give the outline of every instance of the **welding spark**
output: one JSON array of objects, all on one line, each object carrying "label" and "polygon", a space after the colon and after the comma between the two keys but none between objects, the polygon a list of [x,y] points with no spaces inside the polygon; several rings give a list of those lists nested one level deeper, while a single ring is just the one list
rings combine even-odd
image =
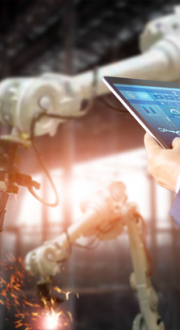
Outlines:
[{"label": "welding spark", "polygon": [[[71,322],[73,322],[73,319],[71,313],[66,311],[65,312],[58,310],[55,304],[57,299],[51,298],[50,302],[49,300],[42,296],[41,298],[44,308],[38,303],[35,292],[33,294],[31,299],[25,295],[25,289],[26,286],[25,281],[26,279],[29,283],[31,280],[26,272],[21,256],[16,261],[12,254],[6,255],[4,260],[0,264],[10,277],[6,276],[6,280],[2,279],[2,275],[0,272],[0,306],[5,305],[8,310],[9,314],[11,310],[11,307],[15,308],[15,313],[14,315],[16,319],[14,323],[14,329],[29,330],[37,329],[42,330],[46,329],[49,330],[54,330],[66,327],[66,329],[70,329]],[[59,293],[64,294],[67,301],[69,298],[70,292],[66,292],[57,287],[52,288]],[[80,296],[76,293],[77,297]]]},{"label": "welding spark", "polygon": [[59,317],[61,313],[62,312],[56,313],[55,312],[52,308],[51,313],[50,315],[48,312],[46,322],[46,329],[51,330],[56,329],[59,324]]},{"label": "welding spark", "polygon": [[57,287],[53,287],[53,289],[59,293],[62,293],[66,296],[66,300],[69,300],[69,296],[71,292],[70,291],[68,292],[63,291],[59,288]]},{"label": "welding spark", "polygon": [[66,300],[69,300],[69,294],[72,292],[66,292]]}]

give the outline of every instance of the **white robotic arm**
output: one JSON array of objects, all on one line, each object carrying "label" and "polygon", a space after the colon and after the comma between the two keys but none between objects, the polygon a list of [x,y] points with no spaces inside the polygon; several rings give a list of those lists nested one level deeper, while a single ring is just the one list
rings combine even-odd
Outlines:
[{"label": "white robotic arm", "polygon": [[134,271],[131,275],[130,280],[131,286],[137,293],[141,314],[138,314],[133,323],[133,330],[164,330],[163,322],[157,312],[158,300],[157,294],[151,284],[150,277],[150,270],[148,266],[147,252],[143,230],[143,224],[141,221],[141,217],[137,210],[136,204],[126,203],[127,198],[125,194],[125,185],[121,182],[114,182],[106,186],[102,187],[95,192],[90,200],[86,205],[85,211],[81,218],[70,226],[67,231],[55,239],[46,243],[42,246],[28,253],[25,260],[26,270],[36,276],[41,276],[42,280],[40,283],[44,285],[51,282],[50,278],[57,273],[60,263],[69,258],[72,244],[82,235],[88,236],[95,235],[99,239],[113,239],[120,235],[124,228],[127,227],[128,231],[130,245]]},{"label": "white robotic arm", "polygon": [[95,235],[100,239],[107,239],[117,237],[123,229],[123,219],[121,216],[122,210],[122,206],[124,203],[126,198],[125,191],[125,185],[121,182],[115,182],[102,188],[102,187],[95,192],[89,202],[85,205],[84,212],[80,219],[72,224],[67,230],[68,231],[52,241],[46,243],[41,247],[29,253],[26,258],[26,268],[32,275],[41,276],[52,276],[56,274],[59,262],[63,261],[69,257],[71,249],[71,245],[81,236],[88,236]]},{"label": "white robotic arm", "polygon": [[[30,78],[21,78],[7,79],[3,81],[0,86],[0,121],[10,125],[16,129],[16,133],[21,141],[25,142],[30,134],[30,129],[33,118],[42,112],[66,116],[78,116],[82,115],[81,111],[82,100],[91,100],[93,92],[94,82],[94,71],[89,71],[78,75],[71,77],[58,74],[48,73],[40,77]],[[109,92],[102,80],[102,76],[117,76],[152,80],[175,81],[180,81],[180,6],[176,6],[174,14],[157,19],[147,24],[144,31],[140,37],[140,47],[143,54],[99,68],[96,74],[96,95],[99,96]],[[64,120],[62,119],[43,118],[36,124],[35,131],[35,135],[42,135],[48,133],[51,135],[55,134],[58,124]]]}]

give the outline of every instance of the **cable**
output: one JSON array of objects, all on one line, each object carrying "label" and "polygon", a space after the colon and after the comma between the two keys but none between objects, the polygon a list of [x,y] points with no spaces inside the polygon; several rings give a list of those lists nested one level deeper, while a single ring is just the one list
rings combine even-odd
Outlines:
[{"label": "cable", "polygon": [[[95,249],[99,244],[100,242],[100,240],[96,246],[91,247],[94,242],[95,242],[98,237],[98,235],[96,235],[96,237],[91,240],[87,245],[82,245],[76,242],[77,243],[71,243],[71,242],[67,228],[64,228],[64,232],[66,233],[70,248],[70,255],[72,251],[72,246],[80,248],[83,248],[89,250]],[[59,261],[62,262],[64,261],[67,260],[68,256],[66,259]]]},{"label": "cable", "polygon": [[104,98],[100,97],[99,100],[108,107],[116,111],[123,113],[127,113],[127,111],[125,110],[123,110],[116,108],[104,100]]},{"label": "cable", "polygon": [[36,194],[32,187],[28,187],[29,192],[39,201],[47,206],[55,207],[56,206],[59,204],[59,198],[57,190],[49,172],[46,167],[37,148],[35,143],[33,143],[33,146],[37,157],[44,171],[45,172],[48,179],[53,189],[56,199],[54,203],[49,203],[47,202]]},{"label": "cable", "polygon": [[95,237],[86,245],[82,245],[78,243],[74,243],[73,246],[86,249],[88,250],[92,250],[96,248],[97,248],[97,247],[100,243],[100,241],[98,241],[98,243],[94,246],[91,245],[102,235],[98,234],[97,233],[96,237]]},{"label": "cable", "polygon": [[99,233],[103,234],[107,234],[109,232],[116,226],[120,219],[118,216],[117,218],[113,219],[113,223],[109,225],[107,225],[108,229],[101,229],[98,225],[96,228],[99,232]]},{"label": "cable", "polygon": [[104,230],[100,229],[98,225],[94,230],[98,232],[96,236],[90,243],[86,245],[83,245],[76,243],[72,245],[80,248],[83,248],[88,250],[92,250],[96,248],[97,248],[100,243],[100,239],[95,246],[92,246],[92,245],[96,240],[97,239],[104,236],[104,234],[106,234],[110,231],[116,226],[117,222],[119,222],[119,217],[115,219],[114,218],[113,224],[112,224],[108,226],[107,225],[108,229]]},{"label": "cable", "polygon": [[[101,97],[100,99],[99,97],[99,101],[100,101],[105,105],[111,109],[116,111],[120,113],[121,115],[122,113],[124,117],[130,120],[134,120],[133,119],[130,115],[128,111],[124,110],[122,110],[113,106],[104,100],[105,99]],[[126,113],[127,115],[127,116],[125,115]]]},{"label": "cable", "polygon": [[[100,99],[99,97],[99,101],[100,101],[104,104],[111,109],[116,111],[120,113],[121,114],[123,114],[123,116],[130,120],[134,120],[133,119],[130,115],[128,111],[119,109],[113,106],[104,100],[105,99],[101,97]],[[128,116],[124,115],[127,114],[128,114]]]},{"label": "cable", "polygon": [[97,236],[91,240],[90,243],[89,243],[86,245],[82,245],[78,243],[74,243],[73,246],[80,248],[83,248],[87,250],[92,250],[97,248],[97,247],[100,243],[100,242],[99,240],[95,246],[92,246],[92,245],[98,238],[98,236]]},{"label": "cable", "polygon": [[31,123],[30,130],[30,139],[39,162],[41,165],[51,185],[55,195],[55,202],[53,203],[49,203],[47,202],[42,198],[36,194],[32,187],[28,188],[29,192],[39,201],[45,205],[53,207],[57,206],[59,203],[59,198],[57,190],[49,172],[39,152],[35,142],[35,132],[34,134],[35,129],[35,125],[40,119],[44,117],[57,119],[70,120],[82,117],[83,116],[89,112],[93,105],[96,98],[97,80],[97,70],[95,67],[94,72],[94,78],[92,86],[92,95],[91,100],[90,100],[88,105],[85,110],[77,112],[72,116],[63,116],[55,114],[49,114],[45,112],[42,112],[34,116]]}]

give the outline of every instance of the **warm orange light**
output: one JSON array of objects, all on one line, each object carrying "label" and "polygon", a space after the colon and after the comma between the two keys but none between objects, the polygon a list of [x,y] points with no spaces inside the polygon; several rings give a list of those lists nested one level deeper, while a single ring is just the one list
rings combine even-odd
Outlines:
[{"label": "warm orange light", "polygon": [[[140,148],[135,150],[121,153],[78,164],[72,165],[72,173],[70,181],[69,180],[68,196],[64,197],[63,174],[63,170],[57,169],[50,172],[56,185],[60,199],[60,206],[53,208],[48,208],[47,211],[48,221],[54,223],[62,223],[65,219],[63,213],[63,198],[68,198],[69,206],[71,210],[72,221],[77,221],[82,214],[80,207],[80,205],[83,201],[88,200],[94,190],[104,181],[122,181],[126,184],[128,200],[137,203],[141,213],[148,223],[151,219],[151,201],[150,182],[147,170],[148,165],[146,153],[144,148]],[[24,197],[23,198],[20,205],[20,211],[18,217],[18,224],[20,225],[24,224],[29,227],[40,225],[42,220],[42,204],[35,200],[33,196],[30,195],[28,191],[23,190]],[[170,222],[164,220],[170,208],[171,199],[169,191],[165,191],[160,187],[156,187],[157,206],[156,206],[158,222],[157,220],[157,226],[162,228],[171,226]],[[46,197],[48,201],[54,201],[54,193],[50,186]],[[32,176],[36,181],[41,182],[43,181],[42,175]]]}]

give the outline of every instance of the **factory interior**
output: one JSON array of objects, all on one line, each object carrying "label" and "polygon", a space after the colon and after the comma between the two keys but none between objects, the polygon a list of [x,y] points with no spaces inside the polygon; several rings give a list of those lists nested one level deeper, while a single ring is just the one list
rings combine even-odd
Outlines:
[{"label": "factory interior", "polygon": [[[179,311],[180,289],[180,230],[169,213],[176,194],[159,186],[148,172],[148,164],[144,141],[144,130],[108,89],[106,94],[92,96],[93,100],[89,112],[84,116],[60,123],[55,134],[46,134],[35,137],[36,145],[46,167],[50,173],[59,195],[59,205],[55,207],[48,207],[32,196],[26,187],[20,187],[17,194],[9,194],[3,230],[0,234],[0,330],[48,330],[52,329],[93,330],[155,330],[144,327],[140,328],[133,326],[134,319],[140,313],[137,295],[132,289],[130,283],[130,276],[133,271],[129,238],[126,227],[115,239],[102,240],[95,236],[80,237],[72,247],[69,258],[61,263],[61,270],[52,279],[52,296],[57,298],[57,303],[53,308],[53,312],[62,311],[58,316],[64,320],[60,324],[46,321],[36,285],[39,280],[39,276],[31,276],[24,268],[24,261],[27,254],[47,241],[55,239],[81,218],[82,212],[80,206],[83,201],[88,199],[95,189],[105,182],[121,181],[125,184],[128,201],[136,203],[147,227],[147,248],[152,261],[151,282],[159,298],[158,311],[166,330],[180,329],[180,315]],[[139,40],[148,22],[167,15],[173,15],[175,6],[179,4],[178,0],[62,0],[2,0],[0,4],[0,81],[10,78],[26,77],[27,78],[38,77],[48,73],[64,76],[76,76],[88,71],[97,72],[100,67],[107,66],[141,54]],[[19,148],[19,169],[41,185],[38,195],[52,204],[55,198],[53,190],[33,148]],[[0,124],[0,136],[11,134],[12,127],[6,122]]]}]

